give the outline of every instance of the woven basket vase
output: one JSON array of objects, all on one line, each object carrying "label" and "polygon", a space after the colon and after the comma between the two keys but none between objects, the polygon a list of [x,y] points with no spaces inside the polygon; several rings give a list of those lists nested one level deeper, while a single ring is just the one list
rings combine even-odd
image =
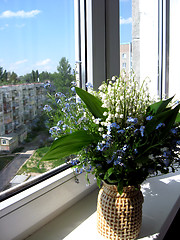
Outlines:
[{"label": "woven basket vase", "polygon": [[115,185],[109,185],[103,182],[103,186],[99,192],[98,198],[97,211],[97,224],[98,232],[107,239],[116,240],[125,240],[136,239],[139,234],[142,220],[142,210],[143,196],[141,191],[133,186],[124,187],[121,195],[119,194]]}]

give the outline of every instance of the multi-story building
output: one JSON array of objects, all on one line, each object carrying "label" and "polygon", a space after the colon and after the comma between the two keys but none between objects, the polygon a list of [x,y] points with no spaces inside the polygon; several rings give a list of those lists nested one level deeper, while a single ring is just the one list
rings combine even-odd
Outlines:
[{"label": "multi-story building", "polygon": [[46,98],[45,91],[41,83],[36,83],[32,84],[28,84],[1,86],[0,89],[0,151],[11,151],[18,146],[18,144],[24,141],[27,136],[27,132],[28,128],[31,128],[31,124],[37,115],[41,114],[43,104]]},{"label": "multi-story building", "polygon": [[131,71],[132,65],[132,44],[130,43],[123,43],[125,44],[120,44],[120,71],[125,70],[125,71],[127,74]]},{"label": "multi-story building", "polygon": [[175,95],[174,99],[180,100],[180,86],[179,75],[180,71],[179,64],[180,44],[176,44],[180,41],[180,29],[176,26],[180,19],[179,8],[180,10],[180,1],[178,0],[165,1],[149,0],[132,0],[132,56],[133,70],[135,71],[136,77],[141,83],[148,77],[151,81],[149,85],[150,92],[152,96],[157,95],[161,98],[168,97]]}]

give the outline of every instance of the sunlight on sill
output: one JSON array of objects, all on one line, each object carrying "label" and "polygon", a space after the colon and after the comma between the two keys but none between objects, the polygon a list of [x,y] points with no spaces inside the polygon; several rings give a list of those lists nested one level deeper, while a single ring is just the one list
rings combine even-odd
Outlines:
[{"label": "sunlight on sill", "polygon": [[[138,238],[140,240],[151,240],[155,239],[162,240],[168,229],[178,209],[179,187],[180,171],[178,172],[169,174],[148,179],[142,186],[142,191],[144,196],[143,211],[142,225],[140,234]],[[25,240],[31,240],[42,239],[46,240],[50,239],[53,240],[57,240],[61,239],[68,240],[76,239],[80,240],[84,240],[84,236],[86,236],[86,240],[98,239],[99,240],[104,240],[104,238],[97,233],[96,228],[96,206],[97,202],[98,188],[70,208],[66,211],[54,219],[48,224],[43,227]],[[170,184],[167,183],[168,180]]]}]

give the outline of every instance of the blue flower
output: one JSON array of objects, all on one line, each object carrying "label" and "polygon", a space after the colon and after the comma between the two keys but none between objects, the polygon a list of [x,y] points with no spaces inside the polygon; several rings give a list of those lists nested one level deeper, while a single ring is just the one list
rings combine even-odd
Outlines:
[{"label": "blue flower", "polygon": [[45,83],[44,86],[44,88],[50,87],[52,85],[49,83]]},{"label": "blue flower", "polygon": [[81,169],[77,168],[75,170],[76,174],[81,174],[83,171],[82,167]]},{"label": "blue flower", "polygon": [[179,140],[175,143],[178,145],[180,145],[180,140]]},{"label": "blue flower", "polygon": [[76,86],[76,82],[74,81],[73,81],[70,83],[74,86]]},{"label": "blue flower", "polygon": [[172,154],[171,153],[170,151],[164,151],[163,156],[167,158],[168,157]]},{"label": "blue flower", "polygon": [[88,82],[85,84],[87,88],[93,88],[93,85],[89,82]]},{"label": "blue flower", "polygon": [[177,134],[177,131],[174,127],[172,130],[171,128],[171,133],[176,134]]},{"label": "blue flower", "polygon": [[138,150],[136,149],[134,149],[134,153],[137,154],[138,152]]},{"label": "blue flower", "polygon": [[114,159],[114,163],[115,167],[117,165],[123,166],[124,164],[122,162],[122,157],[120,156],[119,155],[115,161]]},{"label": "blue flower", "polygon": [[61,97],[65,98],[66,97],[63,93],[59,92],[57,92],[56,94],[55,92],[55,97],[58,98],[63,98]]},{"label": "blue flower", "polygon": [[125,132],[126,131],[122,129],[117,131],[117,132],[121,134],[124,134]]},{"label": "blue flower", "polygon": [[108,159],[106,160],[107,164],[108,164],[112,163],[113,159]]},{"label": "blue flower", "polygon": [[63,130],[64,132],[68,126],[65,124],[62,126]]},{"label": "blue flower", "polygon": [[120,129],[120,127],[115,121],[114,123],[108,124],[107,128],[109,133],[110,132],[111,132],[112,127],[113,128]]},{"label": "blue flower", "polygon": [[154,117],[152,116],[148,116],[147,118],[146,116],[146,120],[149,121]]},{"label": "blue flower", "polygon": [[169,159],[167,158],[163,160],[164,163],[167,168],[169,165]]},{"label": "blue flower", "polygon": [[134,134],[137,134],[139,130],[140,129],[135,129],[134,132]]},{"label": "blue flower", "polygon": [[144,132],[145,126],[141,126],[140,128],[141,136],[143,137],[144,136]]},{"label": "blue flower", "polygon": [[138,122],[137,118],[128,117],[127,121],[125,121],[129,124],[136,124]]},{"label": "blue flower", "polygon": [[46,111],[50,112],[52,109],[49,105],[45,105],[43,109],[45,111]]},{"label": "blue flower", "polygon": [[71,160],[70,162],[73,166],[78,164],[78,160],[76,158],[75,160]]},{"label": "blue flower", "polygon": [[156,127],[156,129],[160,129],[158,128],[163,127],[166,125],[163,123],[159,123]]},{"label": "blue flower", "polygon": [[59,126],[63,124],[63,121],[61,119],[59,122],[58,120],[57,126]]},{"label": "blue flower", "polygon": [[72,92],[76,92],[75,87],[72,87],[71,90]]}]

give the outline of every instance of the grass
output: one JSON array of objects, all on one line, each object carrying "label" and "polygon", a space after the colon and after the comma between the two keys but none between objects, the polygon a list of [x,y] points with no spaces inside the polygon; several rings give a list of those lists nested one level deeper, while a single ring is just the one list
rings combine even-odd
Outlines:
[{"label": "grass", "polygon": [[33,173],[41,174],[42,173],[47,172],[47,171],[52,169],[64,163],[65,161],[65,159],[61,159],[53,161],[49,161],[41,162],[41,159],[49,149],[51,147],[46,147],[48,146],[37,149],[35,153],[31,157],[20,169],[17,174],[27,174],[31,175]]},{"label": "grass", "polygon": [[1,157],[0,155],[0,171],[10,162],[13,160],[14,156],[5,156]]}]

